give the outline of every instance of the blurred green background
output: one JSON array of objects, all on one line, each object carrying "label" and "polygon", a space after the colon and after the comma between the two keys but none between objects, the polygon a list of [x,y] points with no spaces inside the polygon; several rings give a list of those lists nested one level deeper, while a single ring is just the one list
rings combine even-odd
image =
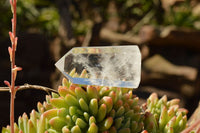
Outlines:
[{"label": "blurred green background", "polygon": [[[66,21],[71,22],[67,25],[70,25],[72,29],[67,30],[72,30],[73,36],[76,37],[79,35],[85,35],[95,23],[100,22],[107,23],[110,19],[115,18],[119,26],[116,28],[118,32],[128,32],[137,33],[142,25],[148,24],[156,26],[165,26],[172,25],[178,27],[186,27],[196,29],[200,28],[199,24],[200,22],[199,13],[199,9],[197,6],[199,0],[173,0],[169,1],[165,0],[117,0],[113,1],[109,0],[71,0],[67,1],[43,0],[18,0],[18,7],[17,11],[18,17],[18,32],[32,31],[44,34],[50,37],[58,35],[59,25],[62,23],[67,23],[65,22],[61,22],[62,19],[66,19],[66,17],[70,17]],[[9,1],[7,0],[0,0],[0,13],[1,20],[0,27],[1,27],[0,34],[2,38],[8,37],[7,33],[10,28],[10,23],[11,15]],[[122,25],[126,27],[123,30],[119,28]],[[62,18],[63,14],[65,14],[65,18]],[[139,26],[138,23],[142,23]]]}]

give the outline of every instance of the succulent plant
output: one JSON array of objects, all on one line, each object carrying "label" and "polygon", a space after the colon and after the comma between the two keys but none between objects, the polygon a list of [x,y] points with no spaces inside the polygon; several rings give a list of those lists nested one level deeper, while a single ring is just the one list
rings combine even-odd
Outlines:
[{"label": "succulent plant", "polygon": [[[138,103],[139,98],[132,94],[132,89],[124,88],[110,87],[98,86],[84,85],[80,85],[74,84],[64,78],[62,82],[62,86],[58,86],[58,94],[54,93],[46,96],[46,100],[43,104],[39,102],[37,106],[38,111],[33,110],[30,114],[30,118],[24,113],[18,120],[18,124],[19,125],[15,124],[15,133],[84,133],[101,133],[99,132],[108,133],[140,133],[138,132],[147,133],[177,133],[183,130],[186,126],[187,119],[186,114],[187,111],[178,107],[179,100],[175,99],[167,102],[167,98],[168,97],[164,96],[159,100],[156,94],[154,93],[149,97],[146,104],[141,109]],[[80,77],[84,78],[88,77],[87,72],[84,70],[79,76],[74,69],[71,71],[70,76],[76,77]],[[8,126],[2,129],[2,133],[10,133],[10,127]]]},{"label": "succulent plant", "polygon": [[147,102],[144,106],[145,110],[144,128],[149,132],[154,133],[178,133],[185,129],[187,125],[187,117],[186,115],[188,111],[187,110],[183,108],[179,108],[179,105],[178,105],[180,101],[179,99],[173,99],[169,101],[167,101],[167,96],[165,95],[160,99],[158,99],[158,97],[156,93],[152,93],[148,99],[147,98]]},{"label": "succulent plant", "polygon": [[[58,88],[58,94],[52,93],[52,96],[46,96],[46,101],[42,104],[38,102],[38,113],[34,109],[30,115],[30,120],[25,113],[22,117],[19,117],[18,126],[15,123],[15,131],[17,132],[30,133],[35,132],[42,133],[46,132],[55,133],[61,132],[66,133],[70,132],[75,133],[83,132],[84,133],[89,132],[87,133],[109,132],[113,133],[118,132],[120,133],[127,132],[127,133],[132,132],[136,133],[142,131],[144,125],[143,122],[143,116],[140,112],[140,107],[138,103],[139,98],[132,94],[132,89],[122,88],[110,87],[78,85],[70,83],[67,79],[64,78],[62,83],[63,85]],[[74,69],[70,74],[72,76],[78,76]],[[80,77],[87,77],[86,71],[83,71]],[[9,127],[2,129],[3,133],[9,132]]]}]

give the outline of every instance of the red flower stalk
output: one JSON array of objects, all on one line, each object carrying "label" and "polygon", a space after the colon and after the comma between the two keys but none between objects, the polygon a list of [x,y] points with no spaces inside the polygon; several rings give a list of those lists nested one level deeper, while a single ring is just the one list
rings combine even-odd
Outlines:
[{"label": "red flower stalk", "polygon": [[17,42],[18,38],[16,36],[16,29],[17,17],[16,13],[17,5],[17,0],[10,0],[11,9],[13,14],[13,17],[11,21],[12,21],[12,32],[9,32],[10,39],[11,41],[11,47],[8,47],[9,57],[10,55],[11,67],[11,83],[7,82],[9,81],[4,81],[4,82],[10,89],[11,96],[10,99],[10,125],[11,133],[14,133],[14,102],[15,96],[17,89],[16,87],[15,89],[15,82],[18,70],[19,71],[23,69],[21,68],[16,66],[15,63],[15,53],[17,45]]}]

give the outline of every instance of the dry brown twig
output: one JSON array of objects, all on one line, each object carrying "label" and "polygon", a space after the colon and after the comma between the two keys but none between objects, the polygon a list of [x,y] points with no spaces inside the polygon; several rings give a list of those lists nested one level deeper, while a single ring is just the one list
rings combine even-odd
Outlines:
[{"label": "dry brown twig", "polygon": [[103,28],[100,33],[101,40],[102,39],[107,40],[111,42],[117,43],[124,42],[132,44],[137,44],[138,46],[141,42],[140,37],[136,36],[128,35],[124,34],[126,35],[118,33],[105,28]]},{"label": "dry brown twig", "polygon": [[[16,91],[20,91],[29,89],[33,89],[45,91],[49,96],[50,94],[50,92],[59,93],[57,91],[51,88],[50,88],[43,86],[37,85],[23,84],[25,85],[18,86],[18,90]],[[0,91],[9,91],[9,87],[0,87]]]}]

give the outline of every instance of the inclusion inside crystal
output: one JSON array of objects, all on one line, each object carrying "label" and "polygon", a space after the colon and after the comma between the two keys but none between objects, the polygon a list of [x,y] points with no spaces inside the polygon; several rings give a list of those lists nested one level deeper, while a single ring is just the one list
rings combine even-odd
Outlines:
[{"label": "inclusion inside crystal", "polygon": [[[141,55],[138,47],[136,46],[111,46],[109,47],[80,47],[74,48],[71,50],[60,59],[56,64],[56,65],[61,72],[73,83],[78,84],[94,85],[107,86],[119,87],[130,88],[137,88],[139,84],[140,80],[141,70]],[[75,68],[79,76],[85,68],[88,74],[88,78],[72,77],[69,74],[70,71]]]}]

